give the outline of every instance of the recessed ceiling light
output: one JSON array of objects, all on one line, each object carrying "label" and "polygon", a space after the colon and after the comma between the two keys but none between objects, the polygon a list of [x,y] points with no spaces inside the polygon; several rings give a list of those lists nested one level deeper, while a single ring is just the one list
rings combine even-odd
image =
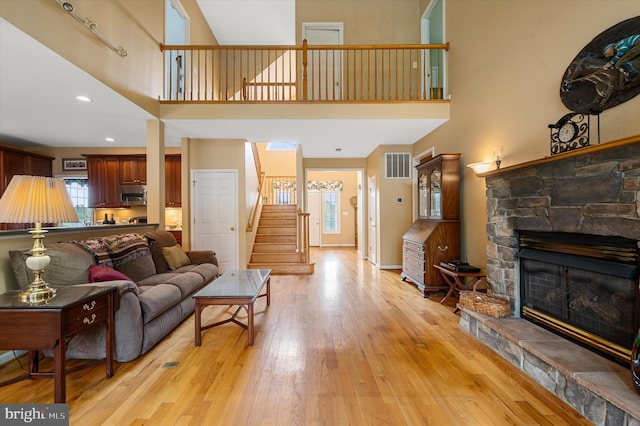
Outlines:
[{"label": "recessed ceiling light", "polygon": [[88,103],[92,102],[92,99],[86,96],[82,95],[77,95],[79,96],[75,96],[75,99],[79,100],[79,101]]},{"label": "recessed ceiling light", "polygon": [[111,137],[107,137],[106,136],[105,141],[110,142],[114,142],[117,140]]}]

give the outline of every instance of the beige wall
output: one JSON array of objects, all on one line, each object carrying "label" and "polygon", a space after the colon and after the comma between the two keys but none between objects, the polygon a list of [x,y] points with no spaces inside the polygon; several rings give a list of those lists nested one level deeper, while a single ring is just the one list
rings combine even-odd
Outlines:
[{"label": "beige wall", "polygon": [[[474,162],[491,160],[493,146],[504,146],[503,167],[550,155],[548,125],[569,112],[559,98],[560,82],[566,68],[580,50],[602,31],[626,19],[638,15],[638,2],[625,0],[587,1],[561,0],[557,1],[463,0],[446,0],[446,39],[452,46],[448,54],[448,72],[451,96],[451,120],[413,146],[414,155],[434,146],[436,153],[462,152],[462,207],[463,255],[472,263],[483,265],[486,261],[486,203],[484,179],[476,177],[465,165]],[[600,117],[602,143],[640,133],[640,95],[627,102],[603,112]]]},{"label": "beige wall", "polygon": [[[248,243],[252,238],[247,234],[246,227],[250,212],[249,206],[255,201],[255,190],[248,188],[247,174],[252,175],[246,169],[248,163],[246,141],[237,139],[189,139],[185,141],[188,158],[188,169],[182,172],[183,179],[190,178],[191,171],[198,169],[225,169],[238,171],[238,224],[237,229],[238,235],[239,267],[244,267],[249,261],[251,249]],[[187,218],[183,222],[183,236],[190,233],[190,206],[185,206],[185,199],[192,200],[191,185],[186,197],[183,190],[183,218]],[[215,242],[213,242],[212,248],[215,252]],[[255,177],[250,180],[255,184]]]},{"label": "beige wall", "polygon": [[267,150],[267,142],[262,142],[257,144],[260,161],[262,169],[268,176],[296,176],[296,159],[297,155],[296,151],[271,151]]},{"label": "beige wall", "polygon": [[[402,262],[402,237],[412,223],[412,179],[385,179],[385,153],[392,153],[411,152],[412,147],[408,145],[380,145],[367,159],[367,177],[376,176],[377,194],[376,193],[377,206],[377,263],[380,268],[385,269],[401,268]],[[368,189],[368,183],[364,182],[366,195]]]},{"label": "beige wall", "polygon": [[302,41],[302,22],[344,22],[344,44],[397,44],[420,43],[420,0],[296,0],[296,40],[299,45]]}]

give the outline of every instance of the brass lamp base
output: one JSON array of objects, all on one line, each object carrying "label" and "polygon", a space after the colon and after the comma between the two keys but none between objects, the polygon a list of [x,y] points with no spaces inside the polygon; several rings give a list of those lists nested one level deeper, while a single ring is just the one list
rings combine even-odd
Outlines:
[{"label": "brass lamp base", "polygon": [[25,291],[19,293],[18,298],[21,302],[32,303],[37,303],[46,301],[55,296],[56,290],[52,288],[48,287],[46,283],[43,283],[43,285],[38,287],[30,285]]}]

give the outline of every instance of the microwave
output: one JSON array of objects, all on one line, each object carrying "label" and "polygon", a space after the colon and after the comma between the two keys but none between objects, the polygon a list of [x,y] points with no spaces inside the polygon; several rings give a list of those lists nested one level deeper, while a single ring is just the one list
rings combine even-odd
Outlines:
[{"label": "microwave", "polygon": [[147,205],[147,194],[146,185],[119,185],[119,197],[120,205],[125,206]]}]

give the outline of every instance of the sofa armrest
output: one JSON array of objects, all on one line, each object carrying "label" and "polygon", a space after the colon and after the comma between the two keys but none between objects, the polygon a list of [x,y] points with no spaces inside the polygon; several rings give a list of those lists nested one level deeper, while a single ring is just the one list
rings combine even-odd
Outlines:
[{"label": "sofa armrest", "polygon": [[189,258],[192,264],[211,263],[219,267],[215,252],[208,250],[198,250],[196,251],[187,251],[185,252]]}]

